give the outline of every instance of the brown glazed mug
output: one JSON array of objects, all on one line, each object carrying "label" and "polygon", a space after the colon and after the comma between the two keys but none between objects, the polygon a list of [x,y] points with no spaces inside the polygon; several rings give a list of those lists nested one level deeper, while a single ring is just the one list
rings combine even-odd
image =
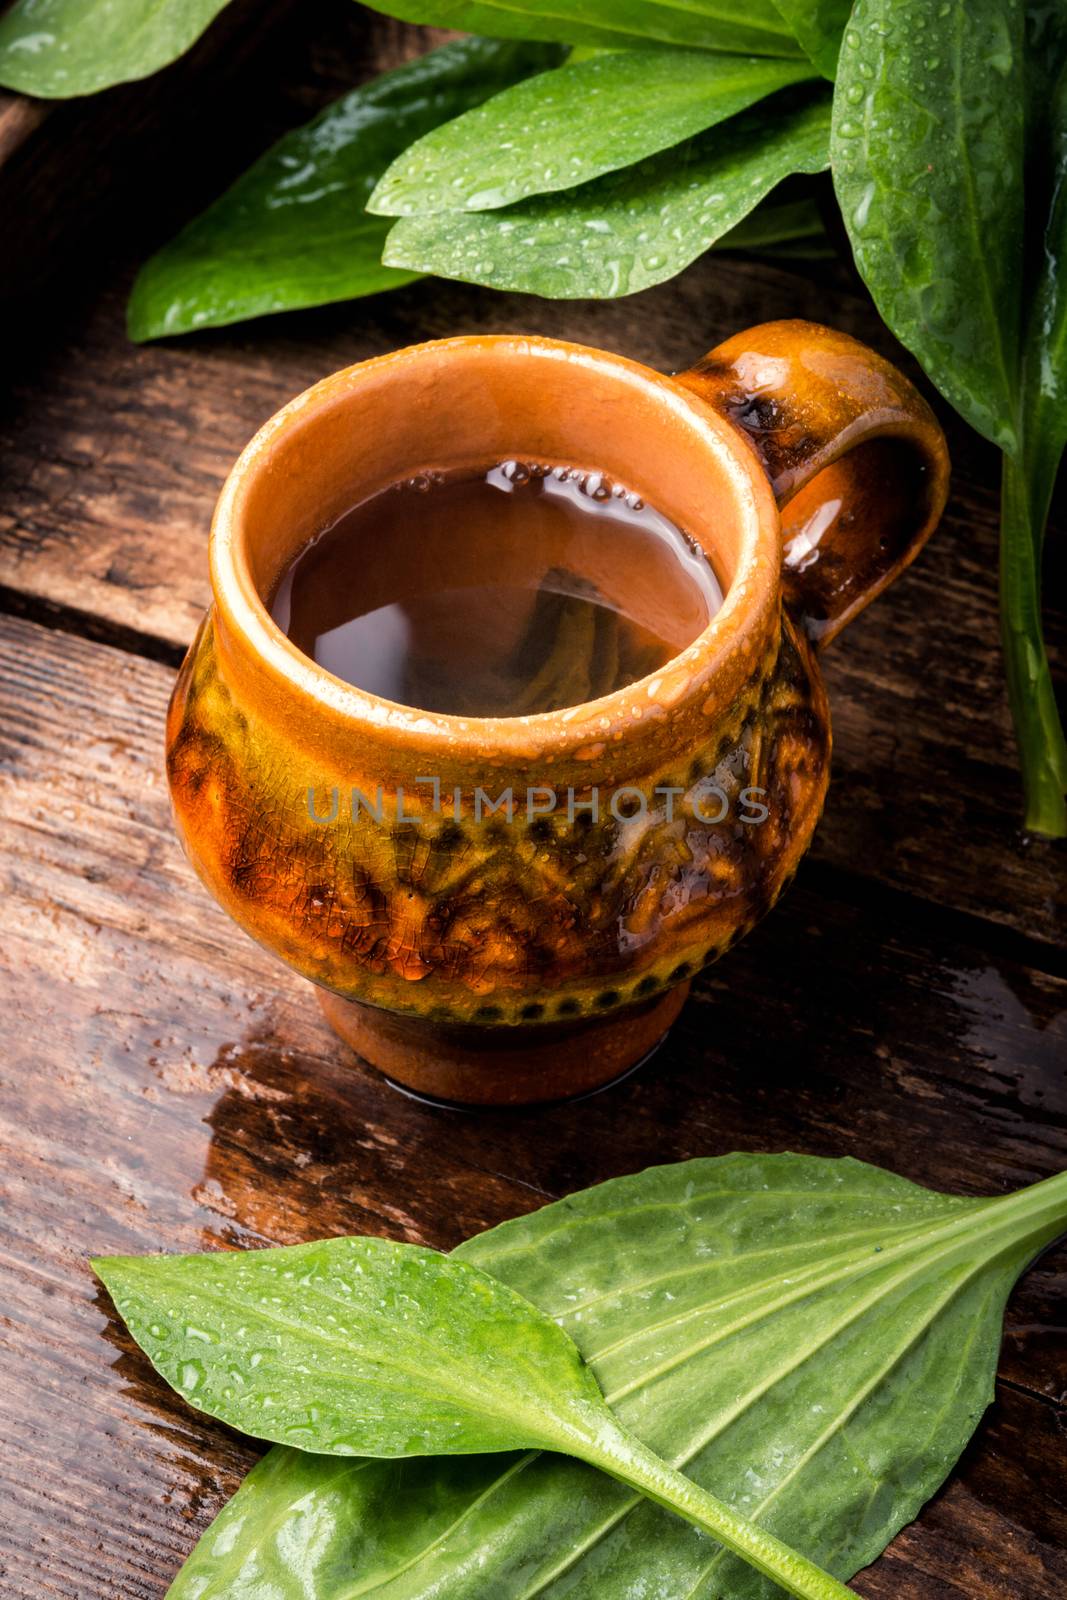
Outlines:
[{"label": "brown glazed mug", "polygon": [[[400,351],[333,374],[290,403],[260,430],[236,463],[218,502],[211,538],[212,606],[179,674],[168,718],[168,771],[177,820],[188,853],[212,893],[243,928],[316,984],[328,1020],[360,1055],[398,1083],[434,1098],[476,1104],[527,1103],[587,1092],[621,1075],[657,1045],[681,1008],[692,976],[736,943],[775,902],[811,841],[829,779],[830,723],[816,653],[912,559],[939,520],[949,468],[943,435],[924,401],[895,368],[848,336],[804,322],[777,322],[732,337],[686,373],[671,378],[616,355],[534,336],[459,337]],[[724,587],[724,604],[701,635],[652,677],[568,710],[510,718],[458,718],[382,701],[338,679],[301,653],[271,620],[266,602],[295,553],[361,499],[421,470],[484,465],[511,457],[599,470],[646,498],[705,547]],[[488,807],[508,790],[514,812]]]}]

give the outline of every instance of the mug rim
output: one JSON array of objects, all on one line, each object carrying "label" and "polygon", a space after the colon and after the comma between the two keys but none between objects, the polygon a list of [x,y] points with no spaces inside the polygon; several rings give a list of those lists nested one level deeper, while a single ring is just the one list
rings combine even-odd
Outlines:
[{"label": "mug rim", "polygon": [[[614,352],[536,334],[463,335],[421,342],[337,370],[291,399],[259,428],[234,462],[217,501],[208,547],[213,601],[227,642],[237,639],[274,684],[312,702],[322,713],[395,746],[445,754],[490,751],[501,760],[580,758],[591,742],[623,744],[649,735],[644,709],[663,705],[663,680],[674,685],[666,701],[672,711],[695,699],[706,716],[714,714],[710,699],[724,711],[751,675],[777,611],[781,587],[780,522],[772,487],[751,442],[735,425],[672,376]],[[268,466],[280,439],[316,411],[353,392],[374,372],[424,359],[429,352],[470,351],[474,346],[517,361],[560,359],[582,362],[590,376],[631,385],[669,414],[677,426],[695,430],[722,469],[739,523],[739,556],[721,606],[694,640],[655,671],[607,695],[566,708],[511,717],[479,717],[429,711],[378,697],[336,676],[300,650],[274,620],[252,575],[242,514],[253,483]]]}]

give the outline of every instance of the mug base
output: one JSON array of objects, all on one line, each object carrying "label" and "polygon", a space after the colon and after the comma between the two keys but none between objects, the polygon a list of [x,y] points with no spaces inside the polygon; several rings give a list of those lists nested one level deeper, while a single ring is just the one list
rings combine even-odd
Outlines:
[{"label": "mug base", "polygon": [[690,985],[686,982],[647,1003],[606,1017],[532,1027],[479,1027],[433,1023],[397,1015],[318,989],[322,1009],[333,1030],[365,1061],[378,1070],[396,1087],[428,1101],[451,1106],[522,1106],[583,1097],[624,1077],[654,1052],[683,1007]]}]

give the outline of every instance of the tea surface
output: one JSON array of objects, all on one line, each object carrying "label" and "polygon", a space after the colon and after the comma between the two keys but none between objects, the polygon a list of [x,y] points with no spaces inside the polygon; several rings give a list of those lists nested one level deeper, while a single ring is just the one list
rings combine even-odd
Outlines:
[{"label": "tea surface", "polygon": [[606,695],[658,669],[701,633],[723,601],[720,586],[704,551],[668,518],[598,472],[508,461],[484,470],[431,471],[397,484],[361,502],[301,552],[283,576],[271,604],[273,618],[304,653],[335,675],[376,696],[425,710],[468,716],[512,716],[557,710]]}]

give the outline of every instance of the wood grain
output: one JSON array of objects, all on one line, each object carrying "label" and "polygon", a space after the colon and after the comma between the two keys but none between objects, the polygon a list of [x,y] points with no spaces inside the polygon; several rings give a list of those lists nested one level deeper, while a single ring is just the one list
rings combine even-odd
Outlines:
[{"label": "wood grain", "polygon": [[[170,1395],[110,1317],[86,1266],[87,1253],[290,1242],[340,1232],[368,1232],[448,1248],[469,1234],[587,1184],[655,1162],[744,1148],[856,1154],[948,1191],[1001,1192],[1067,1165],[1067,981],[931,932],[921,904],[888,926],[861,905],[829,900],[807,874],[749,941],[703,978],[667,1047],[645,1072],[601,1098],[531,1114],[464,1115],[433,1110],[401,1098],[352,1059],[325,1028],[308,988],[235,930],[201,889],[173,837],[161,767],[160,730],[172,675],[163,665],[12,617],[0,622],[0,860],[6,917],[0,983],[7,1038],[0,1084],[0,1269],[3,1273],[5,1408],[0,1470],[9,1511],[0,1527],[4,1600],[140,1600],[161,1595],[193,1539],[236,1486],[255,1449]],[[1067,1527],[1067,1252],[1057,1251],[1027,1277],[1010,1306],[999,1397],[953,1483],[857,1587],[870,1597],[1050,1600],[1063,1592]]]}]

